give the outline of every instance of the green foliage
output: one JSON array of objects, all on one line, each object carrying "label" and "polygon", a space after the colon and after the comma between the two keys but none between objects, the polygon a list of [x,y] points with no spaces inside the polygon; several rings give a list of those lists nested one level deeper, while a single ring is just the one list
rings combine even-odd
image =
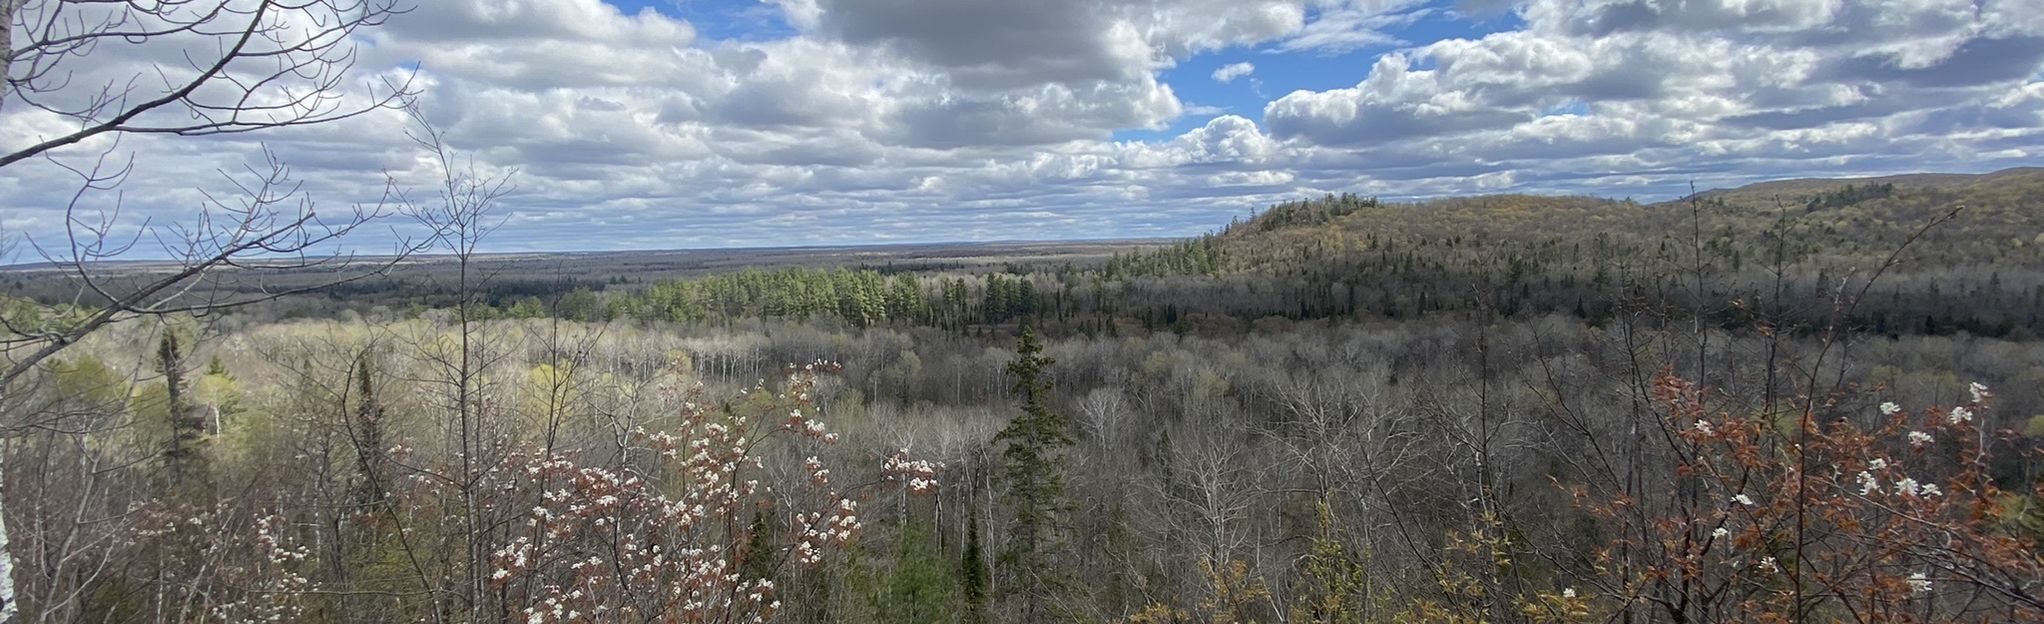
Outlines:
[{"label": "green foliage", "polygon": [[986,604],[989,588],[989,577],[981,539],[977,515],[969,514],[966,545],[959,562],[959,582],[964,603],[964,613],[960,620],[966,624],[982,624],[987,621]]},{"label": "green foliage", "polygon": [[195,402],[215,412],[220,421],[225,422],[244,412],[243,393],[239,380],[232,376],[216,357],[205,373],[196,380],[192,393]]},{"label": "green foliage", "polygon": [[371,361],[366,353],[358,357],[353,367],[354,397],[353,424],[351,440],[355,450],[356,464],[353,492],[354,503],[366,509],[382,501],[385,489],[389,487],[387,471],[385,407],[379,398],[372,380]]},{"label": "green foliage", "polygon": [[577,288],[562,296],[556,305],[556,310],[553,316],[567,320],[580,321],[597,321],[603,319],[603,308],[601,299],[595,292],[586,288]]},{"label": "green foliage", "polygon": [[1274,205],[1253,221],[1260,230],[1267,231],[1291,227],[1326,224],[1361,210],[1380,207],[1380,202],[1374,197],[1363,197],[1348,193],[1337,195],[1329,194],[1318,200],[1286,202]]},{"label": "green foliage", "polygon": [[158,341],[157,366],[163,377],[162,417],[167,425],[161,456],[166,469],[169,488],[181,494],[203,495],[210,490],[210,476],[205,453],[207,417],[192,405],[186,378],[186,356],[177,332],[167,326]]},{"label": "green foliage", "polygon": [[1047,405],[1051,383],[1045,378],[1046,368],[1055,361],[1041,355],[1042,349],[1033,329],[1025,326],[1018,341],[1017,358],[1007,366],[1015,381],[1012,391],[1022,399],[1022,412],[995,436],[994,442],[1002,447],[1001,481],[1004,486],[1003,499],[1010,514],[1008,540],[1000,558],[1014,586],[1010,594],[1022,601],[1026,620],[1039,622],[1059,585],[1059,572],[1054,557],[1062,547],[1069,520],[1070,502],[1066,499],[1065,450],[1073,444],[1070,421]]},{"label": "green foliage", "polygon": [[48,369],[52,376],[55,393],[59,398],[61,407],[80,411],[99,408],[95,411],[113,411],[126,402],[128,391],[128,380],[100,359],[89,354],[80,354],[50,365]]},{"label": "green foliage", "polygon": [[1220,238],[1213,235],[1203,235],[1198,238],[1155,249],[1113,255],[1102,269],[1103,276],[1108,280],[1177,275],[1195,275],[1218,276],[1225,267],[1225,256]]},{"label": "green foliage", "polygon": [[781,576],[776,573],[780,562],[776,557],[774,546],[780,540],[775,523],[770,521],[765,510],[755,510],[743,549],[736,554],[740,574],[747,578],[776,580]]},{"label": "green foliage", "polygon": [[897,540],[892,569],[881,580],[878,593],[873,596],[873,607],[878,621],[902,624],[935,624],[957,621],[961,584],[943,555],[933,544],[930,528],[924,522],[911,520],[903,526]]},{"label": "green foliage", "polygon": [[1845,207],[1871,200],[1885,198],[1894,195],[1896,187],[1893,183],[1885,183],[1875,184],[1871,183],[1866,185],[1849,184],[1841,188],[1823,193],[1809,199],[1806,203],[1806,210],[1815,210]]},{"label": "green foliage", "polygon": [[986,275],[982,307],[983,322],[991,324],[1003,323],[1035,315],[1040,309],[1042,304],[1033,280],[1026,277],[1017,277],[994,273]]},{"label": "green foliage", "polygon": [[[896,320],[918,322],[929,320],[932,311],[916,278],[906,274],[890,277],[875,270],[818,270],[791,268],[772,271],[753,270],[656,283],[640,293],[615,295],[608,304],[608,314],[613,317],[658,319],[674,322],[719,321],[761,317],[803,319],[826,317],[843,319],[861,327]],[[577,302],[576,309],[594,306]]]},{"label": "green foliage", "polygon": [[1290,622],[1332,624],[1361,621],[1364,611],[1362,600],[1366,594],[1366,574],[1357,557],[1352,556],[1333,532],[1333,520],[1329,506],[1323,501],[1316,506],[1316,515],[1319,532],[1313,539],[1309,552],[1301,564],[1300,575],[1293,592],[1296,596],[1290,610]]}]

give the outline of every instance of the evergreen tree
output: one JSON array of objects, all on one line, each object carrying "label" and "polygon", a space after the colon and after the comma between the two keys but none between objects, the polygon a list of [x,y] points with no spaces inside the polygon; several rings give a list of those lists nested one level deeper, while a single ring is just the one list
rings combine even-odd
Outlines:
[{"label": "evergreen tree", "polygon": [[1019,340],[1016,360],[1007,367],[1016,380],[1012,390],[1023,400],[1021,413],[993,438],[1002,446],[1004,498],[1011,514],[1007,543],[999,559],[1007,570],[1012,589],[1008,594],[1021,600],[1022,621],[1038,622],[1046,620],[1046,605],[1055,604],[1054,593],[1058,587],[1054,558],[1061,545],[1070,510],[1065,491],[1064,450],[1073,444],[1068,419],[1050,409],[1046,402],[1051,385],[1044,377],[1045,369],[1054,361],[1041,355],[1042,349],[1032,328],[1024,326]]},{"label": "evergreen tree", "polygon": [[210,360],[205,375],[209,376],[228,377],[232,375],[218,355],[214,355]]},{"label": "evergreen tree", "polygon": [[965,601],[965,611],[962,621],[966,624],[984,624],[987,620],[985,609],[985,603],[988,591],[988,579],[985,560],[976,515],[969,518],[966,544],[960,563],[959,577],[961,581],[963,597]]},{"label": "evergreen tree", "polygon": [[354,415],[355,443],[358,473],[354,494],[355,504],[365,509],[381,501],[385,485],[384,460],[384,409],[375,393],[369,361],[366,354],[358,358],[354,367],[357,403]]},{"label": "evergreen tree", "polygon": [[205,439],[205,418],[191,407],[185,377],[185,355],[174,328],[166,327],[159,342],[158,367],[164,376],[165,402],[168,437],[162,456],[169,473],[170,490],[196,492],[205,490],[209,477],[201,447]]},{"label": "evergreen tree", "polygon": [[944,558],[932,542],[931,530],[926,521],[908,521],[903,527],[898,539],[893,568],[886,574],[872,600],[876,621],[903,624],[933,624],[957,621],[958,578],[953,576]]},{"label": "evergreen tree", "polygon": [[780,576],[777,572],[779,562],[776,558],[774,545],[779,536],[774,525],[763,510],[755,510],[750,526],[747,531],[744,549],[738,554],[740,574],[747,579],[763,579],[779,581]]}]

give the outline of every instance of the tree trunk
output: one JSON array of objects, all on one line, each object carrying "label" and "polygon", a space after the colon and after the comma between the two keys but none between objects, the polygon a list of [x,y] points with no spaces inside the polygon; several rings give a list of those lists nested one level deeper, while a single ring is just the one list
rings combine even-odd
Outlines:
[{"label": "tree trunk", "polygon": [[[6,471],[4,465],[6,446],[4,438],[0,438],[0,624],[10,624],[18,620],[13,564],[10,541],[6,530],[4,505],[6,494],[5,479]],[[0,7],[4,7],[15,0],[0,0]],[[4,398],[4,389],[0,389],[0,398]],[[4,54],[0,54],[0,62],[4,62]],[[4,35],[0,35],[0,42],[4,42]]]},{"label": "tree trunk", "polygon": [[[11,52],[13,48],[12,29],[16,15],[24,0],[0,0],[0,110],[4,110],[7,96],[10,91],[8,78],[11,62]],[[11,616],[13,609],[11,601],[0,607],[0,616]],[[12,597],[11,588],[0,590],[6,593],[6,598]],[[7,563],[4,554],[0,554],[0,565]]]},{"label": "tree trunk", "polygon": [[[18,620],[13,575],[13,562],[5,522],[5,499],[4,438],[0,438],[0,624],[10,623]],[[4,110],[7,97],[10,91],[9,76],[12,46],[12,29],[16,14],[24,0],[0,0],[0,110]],[[0,405],[4,405],[5,388],[0,386]]]}]

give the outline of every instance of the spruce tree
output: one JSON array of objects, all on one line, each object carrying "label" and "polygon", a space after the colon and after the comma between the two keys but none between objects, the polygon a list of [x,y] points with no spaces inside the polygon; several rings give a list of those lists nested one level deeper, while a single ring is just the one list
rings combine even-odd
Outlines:
[{"label": "spruce tree", "polygon": [[163,460],[169,473],[170,490],[193,494],[203,494],[208,488],[209,477],[201,447],[205,438],[205,418],[194,410],[187,395],[185,354],[174,329],[167,326],[160,339],[158,353],[158,366],[164,377],[168,439],[162,453]]},{"label": "spruce tree", "polygon": [[384,428],[384,408],[375,393],[372,381],[369,359],[365,356],[357,359],[355,367],[356,398],[357,402],[354,415],[355,441],[358,474],[354,495],[355,503],[365,511],[382,500],[385,476],[383,468],[385,463]]},{"label": "spruce tree", "polygon": [[1058,586],[1053,559],[1066,528],[1069,505],[1065,495],[1064,450],[1072,444],[1069,420],[1049,408],[1046,401],[1051,385],[1044,377],[1045,370],[1054,360],[1044,357],[1033,329],[1024,326],[1019,340],[1016,360],[1007,367],[1016,380],[1012,390],[1022,399],[1022,412],[994,437],[995,443],[1002,445],[1004,499],[1011,513],[1007,542],[999,560],[1010,571],[1011,594],[1022,601],[1022,621],[1045,621],[1045,606]]},{"label": "spruce tree", "polygon": [[877,621],[895,624],[933,624],[958,622],[959,577],[953,575],[946,559],[933,542],[932,529],[927,520],[909,520],[898,534],[893,566],[879,579],[880,583],[870,600]]},{"label": "spruce tree", "polygon": [[960,576],[966,612],[961,620],[967,624],[984,624],[987,620],[985,605],[988,589],[988,580],[984,555],[976,515],[969,518],[966,544],[960,563]]}]

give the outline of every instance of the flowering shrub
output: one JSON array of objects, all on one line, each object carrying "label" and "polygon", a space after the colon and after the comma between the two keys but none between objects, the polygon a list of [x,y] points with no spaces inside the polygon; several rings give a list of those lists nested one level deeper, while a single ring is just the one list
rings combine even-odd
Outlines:
[{"label": "flowering shrub", "polygon": [[171,589],[162,599],[165,610],[160,618],[174,621],[281,622],[300,621],[307,613],[306,596],[321,588],[308,576],[314,563],[312,550],[300,541],[286,517],[265,513],[249,514],[226,503],[203,508],[192,504],[151,502],[138,504],[129,510],[136,522],[123,547],[162,554],[171,562],[160,573]]},{"label": "flowering shrub", "polygon": [[[766,416],[710,407],[698,388],[670,396],[679,407],[672,427],[631,431],[630,446],[617,467],[586,466],[566,454],[543,454],[529,447],[511,452],[499,467],[485,472],[484,490],[493,492],[493,506],[520,504],[522,519],[489,554],[488,582],[517,620],[534,623],[621,621],[702,622],[766,621],[781,607],[772,573],[787,565],[815,565],[856,538],[862,528],[856,492],[867,486],[836,488],[830,471],[814,456],[804,460],[801,492],[777,492],[759,482],[765,466],[758,447],[772,437],[800,444],[832,444],[838,437],[816,418],[812,395],[819,375],[837,370],[834,364],[819,362],[788,369],[782,390],[768,402]],[[882,467],[886,479],[908,479],[916,493],[935,491],[935,465],[896,454]],[[789,519],[781,530],[751,522],[755,514]],[[769,392],[763,383],[746,392],[755,398]]]},{"label": "flowering shrub", "polygon": [[1675,435],[1677,494],[1668,514],[1641,514],[1642,502],[1619,496],[1600,501],[1581,486],[1572,489],[1581,507],[1611,523],[1619,537],[1594,553],[1599,602],[1612,609],[1645,609],[1668,621],[1850,621],[1869,622],[2044,621],[2044,566],[2032,536],[2008,528],[2003,517],[2012,497],[1987,474],[1990,433],[1980,429],[1978,416],[1991,408],[1992,393],[1975,383],[1965,404],[1913,413],[1893,403],[1882,404],[1865,426],[1848,419],[1820,423],[1808,412],[1776,418],[1725,413],[1707,407],[1703,388],[1665,373],[1653,385],[1654,396],[1666,409]]}]

